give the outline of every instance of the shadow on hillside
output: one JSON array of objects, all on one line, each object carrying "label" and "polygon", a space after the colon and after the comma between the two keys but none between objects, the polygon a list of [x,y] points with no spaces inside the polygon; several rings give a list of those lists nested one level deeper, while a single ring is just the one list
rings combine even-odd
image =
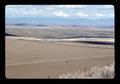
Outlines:
[{"label": "shadow on hillside", "polygon": [[105,42],[93,41],[95,42],[91,41],[77,41],[75,42],[80,42],[87,43],[94,44],[107,45],[114,45],[114,42]]},{"label": "shadow on hillside", "polygon": [[6,33],[5,32],[5,36],[17,36],[17,35]]}]

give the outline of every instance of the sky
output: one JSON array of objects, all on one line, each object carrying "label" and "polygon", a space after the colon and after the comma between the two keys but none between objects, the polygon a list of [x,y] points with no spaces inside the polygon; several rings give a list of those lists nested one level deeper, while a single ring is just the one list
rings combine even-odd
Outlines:
[{"label": "sky", "polygon": [[114,6],[112,5],[7,5],[5,11],[5,16],[8,18],[24,17],[52,17],[56,18],[54,17],[67,18],[78,18],[93,19],[113,19],[114,17]]},{"label": "sky", "polygon": [[41,25],[73,25],[94,26],[113,26],[114,24],[114,6],[112,5],[6,5],[5,12],[6,24],[20,24]]}]

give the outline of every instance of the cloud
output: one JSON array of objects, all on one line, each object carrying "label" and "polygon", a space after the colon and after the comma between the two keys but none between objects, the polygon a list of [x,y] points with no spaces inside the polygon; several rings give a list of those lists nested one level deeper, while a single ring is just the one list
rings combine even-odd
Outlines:
[{"label": "cloud", "polygon": [[20,17],[24,16],[27,17],[25,16],[36,17],[55,17],[53,16],[60,17],[75,18],[79,17],[86,18],[96,19],[107,18],[114,18],[114,11],[113,7],[115,6],[109,5],[7,5],[5,11],[6,18],[7,17]]},{"label": "cloud", "polygon": [[114,14],[112,13],[111,12],[110,17],[114,17]]},{"label": "cloud", "polygon": [[77,14],[78,16],[83,17],[88,17],[88,15],[80,12],[80,13]]},{"label": "cloud", "polygon": [[41,15],[43,13],[42,10],[32,10],[28,12],[30,13],[28,14],[35,15]]},{"label": "cloud", "polygon": [[94,14],[98,17],[103,17],[104,15],[100,13],[99,13]]},{"label": "cloud", "polygon": [[29,13],[25,11],[24,10],[23,14],[26,15]]},{"label": "cloud", "polygon": [[115,7],[112,5],[104,5],[99,8],[101,8],[106,9],[110,9]]},{"label": "cloud", "polygon": [[42,10],[30,9],[32,10],[24,11],[23,11],[21,15],[28,15],[26,16],[30,15],[28,16],[37,15],[41,15],[43,13]]},{"label": "cloud", "polygon": [[64,8],[84,8],[88,6],[86,5],[60,5],[57,7]]},{"label": "cloud", "polygon": [[64,17],[68,16],[68,14],[63,12],[64,11],[58,11],[56,12],[57,11],[53,12],[56,16],[66,16]]},{"label": "cloud", "polygon": [[17,17],[30,16],[37,16],[35,15],[39,16],[37,15],[42,15],[44,12],[40,9],[35,6],[29,5],[7,5],[6,7],[6,11],[5,9],[6,13],[5,11],[6,17]]}]

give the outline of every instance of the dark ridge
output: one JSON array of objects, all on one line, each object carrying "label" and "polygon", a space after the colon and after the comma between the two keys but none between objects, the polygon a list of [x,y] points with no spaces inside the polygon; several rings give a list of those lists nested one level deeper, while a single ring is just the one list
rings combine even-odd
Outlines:
[{"label": "dark ridge", "polygon": [[25,23],[21,24],[23,23],[19,24],[15,24],[13,25],[20,26],[25,26],[29,24],[23,24]]},{"label": "dark ridge", "polygon": [[49,26],[47,25],[34,25],[37,26]]},{"label": "dark ridge", "polygon": [[5,33],[5,36],[17,36],[17,35]]},{"label": "dark ridge", "polygon": [[44,36],[44,38],[49,38],[54,39],[56,37],[50,36]]},{"label": "dark ridge", "polygon": [[74,42],[78,42],[89,43],[94,44],[107,45],[114,45],[114,42],[103,42],[91,41],[76,41]]}]

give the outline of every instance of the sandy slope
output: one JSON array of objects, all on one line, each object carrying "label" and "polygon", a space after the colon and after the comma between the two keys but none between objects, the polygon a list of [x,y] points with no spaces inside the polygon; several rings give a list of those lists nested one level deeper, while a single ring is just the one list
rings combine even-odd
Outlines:
[{"label": "sandy slope", "polygon": [[6,37],[6,49],[5,47],[6,53],[6,77],[9,78],[46,78],[50,77],[51,78],[55,78],[59,75],[63,73],[73,72],[79,70],[89,69],[90,67],[98,65],[104,65],[110,63],[112,63],[114,60],[114,48],[105,48],[93,47],[89,47],[88,44],[80,43],[72,43],[77,45],[78,46],[70,45],[65,45],[68,44],[72,44],[70,43],[64,43],[66,44],[61,43],[57,43],[41,42],[36,42],[20,40],[13,38]]}]

